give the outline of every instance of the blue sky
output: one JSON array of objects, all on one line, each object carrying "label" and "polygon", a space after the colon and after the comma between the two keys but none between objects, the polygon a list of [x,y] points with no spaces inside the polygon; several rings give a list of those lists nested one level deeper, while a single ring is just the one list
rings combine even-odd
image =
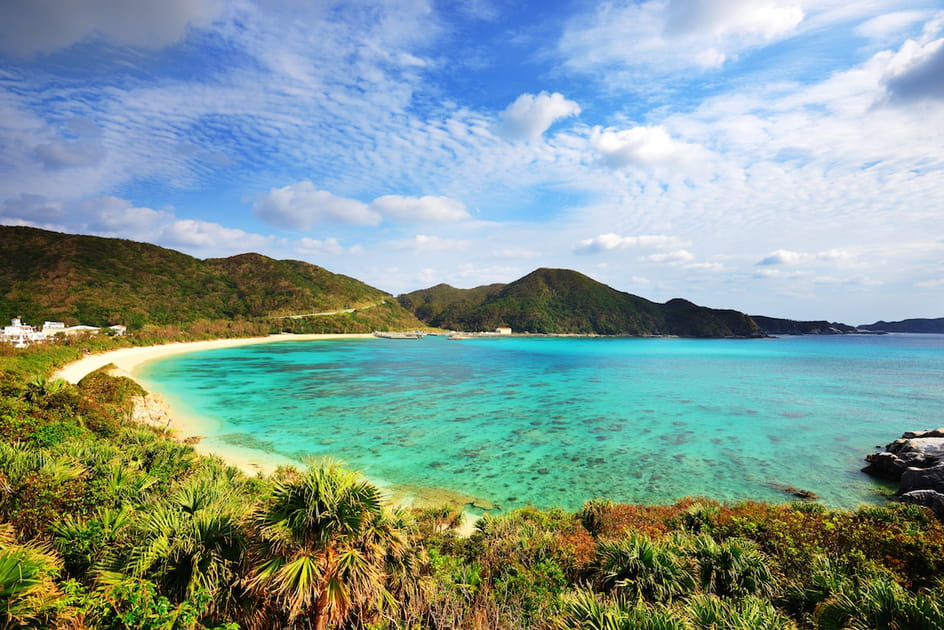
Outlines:
[{"label": "blue sky", "polygon": [[880,319],[944,316],[944,7],[939,0],[654,0],[646,2],[500,2],[225,0],[35,0],[0,3],[0,223],[143,240],[208,258],[250,251],[311,262],[397,294],[443,282],[462,287],[511,281],[541,266],[573,268],[610,285],[660,302],[675,297],[758,314],[864,323]]}]

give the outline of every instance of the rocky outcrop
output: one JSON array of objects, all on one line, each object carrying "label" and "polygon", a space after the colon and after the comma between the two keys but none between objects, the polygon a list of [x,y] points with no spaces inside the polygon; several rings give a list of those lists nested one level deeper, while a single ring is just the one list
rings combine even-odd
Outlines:
[{"label": "rocky outcrop", "polygon": [[148,425],[155,428],[165,431],[172,427],[172,418],[169,407],[166,403],[158,394],[148,393],[145,395],[135,397],[133,401],[132,421]]},{"label": "rocky outcrop", "polygon": [[871,475],[900,482],[895,500],[911,504],[921,505],[932,509],[939,518],[944,519],[944,428],[930,430],[904,433],[902,437],[887,445],[883,452],[872,454],[866,457],[868,465],[862,470]]},{"label": "rocky outcrop", "polygon": [[939,492],[932,490],[915,490],[897,496],[896,500],[905,503],[930,508],[939,519],[944,520],[944,493]]},{"label": "rocky outcrop", "polygon": [[902,437],[887,445],[884,452],[872,454],[866,457],[868,464],[862,471],[875,476],[896,481],[901,479],[904,472],[910,468],[931,468],[944,460],[944,427],[932,430],[904,433]]}]

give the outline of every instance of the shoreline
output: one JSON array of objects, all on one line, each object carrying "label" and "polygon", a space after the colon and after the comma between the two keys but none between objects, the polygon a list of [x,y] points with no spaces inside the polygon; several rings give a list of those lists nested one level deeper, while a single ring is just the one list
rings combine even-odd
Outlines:
[{"label": "shoreline", "polygon": [[[146,391],[145,404],[158,414],[169,418],[167,426],[176,439],[182,440],[193,437],[201,438],[211,419],[202,418],[190,411],[182,401],[175,400],[172,393],[158,393],[152,384],[139,376],[138,369],[147,363],[172,356],[208,350],[241,346],[292,341],[313,341],[347,339],[376,339],[372,333],[331,333],[327,334],[279,334],[262,337],[237,338],[190,342],[176,342],[159,345],[122,348],[84,357],[57,370],[51,377],[76,384],[89,374],[110,364],[114,365],[113,374],[130,378]],[[366,477],[387,495],[391,503],[403,507],[420,507],[447,505],[460,509],[465,517],[458,531],[465,536],[473,534],[478,516],[468,510],[470,504],[476,504],[483,501],[445,488],[430,488],[389,484]],[[208,444],[203,438],[190,443],[198,453],[219,458],[227,464],[238,468],[250,477],[260,474],[270,474],[282,465],[299,466],[299,462],[286,457],[247,446]]]},{"label": "shoreline", "polygon": [[259,337],[231,338],[189,342],[175,342],[158,345],[122,348],[88,356],[66,365],[53,374],[52,379],[62,379],[75,384],[91,372],[112,363],[134,380],[144,386],[133,373],[138,367],[153,360],[187,353],[213,349],[285,341],[305,341],[362,338],[373,338],[371,333],[340,333],[336,334],[282,334]]},{"label": "shoreline", "polygon": [[211,420],[195,414],[181,401],[174,399],[173,393],[159,393],[152,384],[139,376],[138,369],[147,363],[169,357],[195,352],[249,345],[293,341],[308,341],[374,338],[371,333],[333,333],[329,334],[279,334],[260,337],[230,338],[191,342],[176,342],[157,345],[122,348],[84,357],[59,369],[52,377],[76,384],[89,374],[110,364],[116,366],[110,373],[130,378],[147,392],[145,402],[155,414],[169,418],[166,428],[178,439],[197,438],[192,444],[195,450],[204,455],[218,457],[228,464],[238,468],[248,475],[269,474],[281,465],[298,465],[294,460],[249,447],[208,445],[202,439]]}]

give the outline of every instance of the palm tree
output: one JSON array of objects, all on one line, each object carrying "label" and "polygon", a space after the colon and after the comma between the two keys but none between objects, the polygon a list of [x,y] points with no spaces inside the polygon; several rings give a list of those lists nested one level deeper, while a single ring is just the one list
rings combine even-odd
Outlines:
[{"label": "palm tree", "polygon": [[601,600],[598,595],[587,589],[582,589],[562,597],[562,613],[556,620],[556,626],[561,630],[692,630],[692,625],[672,609],[650,607],[637,601],[632,603],[617,599],[613,601]]},{"label": "palm tree", "polygon": [[691,546],[691,552],[698,564],[698,574],[703,591],[723,597],[742,597],[748,595],[757,595],[768,596],[772,594],[774,579],[768,565],[768,560],[752,540],[732,538],[719,543],[708,535],[700,535],[695,538]]},{"label": "palm tree", "polygon": [[848,592],[841,592],[819,605],[814,614],[819,628],[826,630],[936,630],[944,627],[944,598],[940,592],[922,593],[913,595],[889,578],[877,578],[865,582],[861,587]]},{"label": "palm tree", "polygon": [[292,626],[304,620],[315,630],[323,630],[330,623],[341,623],[352,609],[379,608],[392,599],[385,585],[385,564],[387,554],[396,555],[398,529],[391,523],[384,524],[380,491],[357,473],[343,469],[335,462],[327,461],[311,467],[301,475],[286,475],[250,518],[257,537],[252,571],[248,583],[251,589],[277,606],[285,615]]},{"label": "palm tree", "polygon": [[687,606],[690,617],[696,627],[703,630],[796,630],[796,624],[772,605],[769,601],[755,596],[749,596],[739,599],[722,599],[713,595],[697,594],[689,601]]},{"label": "palm tree", "polygon": [[20,545],[13,543],[13,531],[7,524],[0,527],[0,628],[38,628],[49,627],[57,614],[56,603],[61,597],[54,581],[59,569],[59,560],[49,548],[35,543]]},{"label": "palm tree", "polygon": [[177,602],[195,599],[199,593],[210,597],[207,613],[214,614],[232,610],[239,595],[238,574],[245,549],[245,537],[241,522],[245,512],[232,488],[227,486],[226,481],[208,474],[190,478],[172,494],[169,500],[149,507],[143,519],[136,523],[136,533],[130,548],[103,558],[100,568],[151,580],[160,587],[162,593]]},{"label": "palm tree", "polygon": [[617,541],[606,541],[599,544],[597,550],[598,577],[602,587],[609,590],[614,588],[623,593],[649,601],[671,601],[674,597],[690,592],[695,584],[682,559],[675,552],[671,544],[653,541],[646,537],[633,533],[629,538]]}]

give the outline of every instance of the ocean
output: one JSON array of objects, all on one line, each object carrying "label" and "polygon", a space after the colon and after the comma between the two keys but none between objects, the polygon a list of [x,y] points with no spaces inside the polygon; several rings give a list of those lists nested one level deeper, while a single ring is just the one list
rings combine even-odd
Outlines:
[{"label": "ocean", "polygon": [[166,395],[173,406],[201,419],[204,446],[219,451],[250,448],[293,461],[322,457],[339,459],[382,485],[441,488],[487,501],[503,511],[527,505],[576,509],[592,497],[637,503],[667,503],[686,496],[705,496],[724,501],[755,500],[778,502],[793,500],[791,488],[814,492],[826,506],[848,508],[882,501],[889,488],[860,472],[864,456],[909,430],[944,426],[944,335],[808,336],[745,340],[650,338],[474,338],[455,342],[434,336],[418,340],[356,339],[281,342],[204,351],[167,358],[141,366],[137,373],[151,388]]}]

